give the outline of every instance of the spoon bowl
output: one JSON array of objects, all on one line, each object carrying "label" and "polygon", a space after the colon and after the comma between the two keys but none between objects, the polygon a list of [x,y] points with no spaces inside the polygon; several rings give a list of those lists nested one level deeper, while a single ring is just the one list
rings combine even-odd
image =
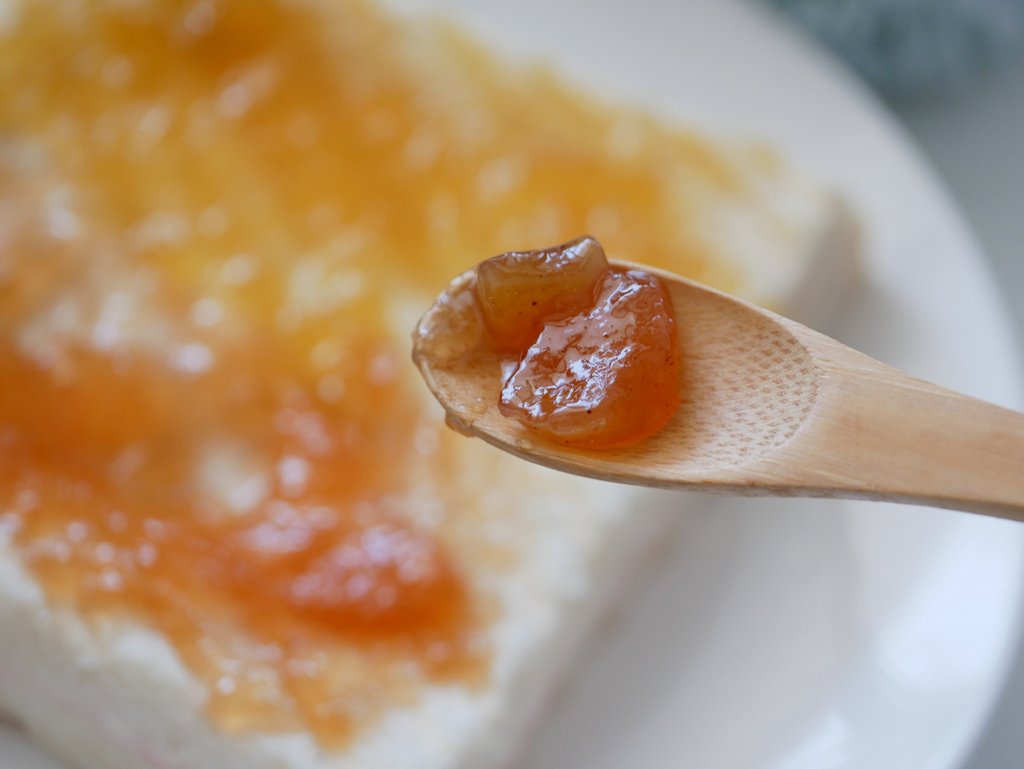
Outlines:
[{"label": "spoon bowl", "polygon": [[619,261],[613,267],[648,271],[665,281],[675,313],[682,367],[679,410],[659,433],[631,446],[597,450],[564,445],[543,439],[498,411],[498,394],[508,373],[500,354],[492,351],[473,297],[474,270],[461,274],[422,318],[414,334],[413,357],[431,391],[444,407],[450,425],[522,458],[574,474],[627,483],[745,495],[835,496],[915,502],[1024,519],[1024,415],[964,396],[908,376],[789,319],[670,273]]}]

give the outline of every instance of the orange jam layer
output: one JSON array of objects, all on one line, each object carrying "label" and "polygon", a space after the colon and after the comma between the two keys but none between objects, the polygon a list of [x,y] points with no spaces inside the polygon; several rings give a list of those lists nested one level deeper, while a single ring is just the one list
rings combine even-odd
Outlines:
[{"label": "orange jam layer", "polygon": [[722,284],[705,248],[682,227],[675,186],[664,170],[681,164],[706,184],[729,187],[729,171],[703,143],[667,132],[641,117],[594,106],[543,76],[511,74],[444,29],[392,20],[359,3],[250,2],[243,0],[59,3],[18,2],[0,31],[0,527],[52,602],[102,623],[127,620],[157,629],[208,688],[211,717],[230,732],[310,729],[324,744],[339,745],[395,703],[411,703],[430,680],[481,681],[488,671],[488,600],[474,581],[474,542],[452,523],[478,503],[458,482],[468,470],[436,425],[407,359],[408,316],[478,255],[592,231],[625,260],[639,258]]},{"label": "orange jam layer", "polygon": [[533,343],[523,353],[498,396],[501,414],[517,420],[550,440],[591,448],[611,448],[635,444],[657,433],[666,426],[679,407],[680,363],[671,301],[662,282],[652,274],[641,271],[608,270],[596,285],[597,298],[575,314],[547,322]]}]

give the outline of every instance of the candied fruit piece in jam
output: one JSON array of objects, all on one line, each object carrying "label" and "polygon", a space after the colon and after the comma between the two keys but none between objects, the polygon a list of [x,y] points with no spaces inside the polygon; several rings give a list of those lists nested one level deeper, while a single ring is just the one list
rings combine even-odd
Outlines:
[{"label": "candied fruit piece in jam", "polygon": [[607,271],[603,277],[596,302],[584,311],[563,319],[546,323],[502,389],[499,405],[501,413],[558,442],[606,449],[636,442],[657,433],[674,414],[679,404],[678,386],[680,366],[671,301],[662,282],[657,277],[640,271]]},{"label": "candied fruit piece in jam", "polygon": [[303,618],[327,627],[358,629],[369,635],[389,630],[415,635],[418,631],[444,629],[452,626],[464,607],[458,577],[452,568],[441,556],[439,545],[432,537],[393,520],[354,530],[318,556],[302,564],[302,569],[292,570],[287,565],[277,574],[271,568],[271,575],[290,608]]},{"label": "candied fruit piece in jam", "polygon": [[590,306],[595,298],[595,289],[609,266],[601,245],[592,237],[582,237],[551,248],[533,251],[504,253],[482,262],[477,268],[476,295],[483,319],[496,347],[500,350],[519,353],[534,341],[546,321],[574,314]]}]

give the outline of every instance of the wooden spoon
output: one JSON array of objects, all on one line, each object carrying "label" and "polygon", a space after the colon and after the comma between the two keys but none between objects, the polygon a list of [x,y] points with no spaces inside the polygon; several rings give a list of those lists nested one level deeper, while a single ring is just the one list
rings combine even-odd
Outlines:
[{"label": "wooden spoon", "polygon": [[431,391],[446,410],[450,425],[527,460],[570,473],[623,483],[741,495],[840,497],[927,504],[1024,521],[1024,415],[916,379],[789,319],[672,274],[636,265],[618,263],[613,266],[649,271],[665,280],[674,306],[683,365],[680,409],[660,434],[620,449],[588,450],[547,441],[497,411],[498,394],[504,378],[500,356],[490,349],[473,297],[473,270],[457,277],[422,318],[414,334],[413,358]]}]

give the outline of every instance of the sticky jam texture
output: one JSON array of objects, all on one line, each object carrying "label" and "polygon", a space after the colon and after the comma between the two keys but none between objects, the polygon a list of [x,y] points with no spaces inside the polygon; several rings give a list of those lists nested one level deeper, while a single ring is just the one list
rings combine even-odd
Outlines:
[{"label": "sticky jam texture", "polygon": [[[9,543],[51,601],[101,624],[131,621],[157,630],[208,689],[208,713],[228,732],[310,730],[324,746],[341,746],[390,707],[412,703],[430,681],[481,682],[489,669],[487,599],[472,577],[480,567],[479,500],[459,481],[469,470],[425,405],[406,353],[404,308],[421,306],[449,277],[506,242],[556,241],[590,229],[626,258],[641,258],[721,284],[728,282],[700,242],[681,226],[676,182],[664,173],[674,163],[708,188],[731,189],[731,174],[705,143],[662,129],[643,117],[594,106],[541,75],[511,74],[446,30],[392,20],[364,4],[222,0],[13,4],[0,24],[0,541]],[[616,274],[603,280],[601,298],[617,333],[645,340],[614,308],[630,307],[636,321],[656,313],[645,282]],[[528,355],[508,401],[525,409],[560,401],[537,383],[549,366],[540,352]],[[552,327],[545,338],[591,357],[604,349],[584,316],[583,349]]]},{"label": "sticky jam texture", "polygon": [[493,343],[498,350],[508,350],[510,339],[519,343],[519,362],[503,385],[499,399],[500,412],[552,440],[594,448],[612,448],[638,442],[660,431],[676,412],[679,402],[680,359],[672,303],[661,280],[648,272],[609,269],[603,249],[593,238],[585,237],[549,249],[501,254],[478,265],[475,295]]},{"label": "sticky jam texture", "polygon": [[504,351],[521,352],[535,340],[547,320],[564,318],[592,305],[595,297],[595,289],[608,268],[608,263],[601,245],[591,237],[583,237],[566,244],[542,250],[505,253],[482,262],[476,269],[476,292],[483,320],[496,347]]}]

